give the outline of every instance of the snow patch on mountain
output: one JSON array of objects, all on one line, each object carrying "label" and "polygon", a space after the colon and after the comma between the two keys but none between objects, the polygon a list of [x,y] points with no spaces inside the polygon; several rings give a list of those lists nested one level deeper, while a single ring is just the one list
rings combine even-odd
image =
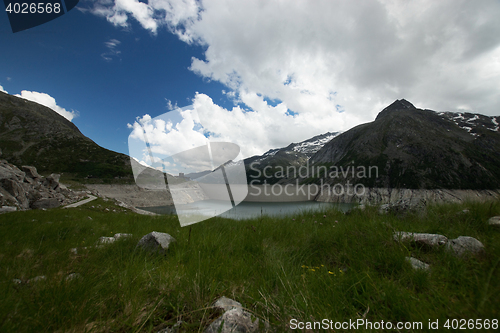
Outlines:
[{"label": "snow patch on mountain", "polygon": [[330,133],[330,132],[322,135],[316,136],[310,139],[297,144],[293,146],[292,150],[298,152],[303,153],[310,156],[320,150],[324,145],[330,141],[335,137],[340,134],[340,132]]},{"label": "snow patch on mountain", "polygon": [[453,122],[462,129],[466,131],[471,135],[475,137],[479,136],[478,130],[482,128],[497,132],[499,131],[499,125],[497,119],[500,119],[500,117],[496,116],[487,116],[478,114],[474,114],[465,112],[458,113],[454,112],[439,112],[438,115],[444,118]]}]

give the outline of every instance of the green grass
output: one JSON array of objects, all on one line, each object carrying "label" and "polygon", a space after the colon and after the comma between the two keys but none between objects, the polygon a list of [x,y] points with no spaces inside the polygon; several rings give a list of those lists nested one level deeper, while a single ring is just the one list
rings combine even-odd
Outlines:
[{"label": "green grass", "polygon": [[[181,332],[200,332],[222,313],[210,307],[216,299],[223,295],[238,301],[256,316],[267,322],[279,332],[286,331],[292,317],[300,321],[319,321],[325,318],[335,321],[355,320],[364,316],[371,321],[422,321],[426,332],[429,319],[443,322],[447,319],[500,318],[500,231],[491,229],[487,224],[487,218],[500,214],[500,203],[429,206],[426,212],[401,215],[379,215],[374,207],[346,215],[333,210],[320,213],[307,213],[285,218],[262,218],[244,221],[237,221],[215,218],[181,229],[175,216],[154,217],[137,215],[100,199],[78,208],[0,214],[0,332],[155,332],[182,320]],[[440,233],[451,239],[461,235],[476,237],[486,246],[484,255],[459,260],[442,249],[432,251],[394,242],[392,236],[393,231],[406,231]],[[167,232],[178,240],[165,255],[150,254],[136,248],[137,240],[151,231]],[[133,238],[118,241],[100,248],[91,248],[72,254],[70,248],[95,245],[100,236],[109,236],[118,233],[133,233]],[[404,258],[410,255],[429,263],[432,267],[430,273],[414,271]],[[45,274],[46,280],[31,284],[25,283],[28,279]],[[65,276],[77,272],[83,278],[65,282]],[[22,279],[22,284],[13,284],[12,279]],[[467,214],[457,213],[465,208],[471,211]]]}]

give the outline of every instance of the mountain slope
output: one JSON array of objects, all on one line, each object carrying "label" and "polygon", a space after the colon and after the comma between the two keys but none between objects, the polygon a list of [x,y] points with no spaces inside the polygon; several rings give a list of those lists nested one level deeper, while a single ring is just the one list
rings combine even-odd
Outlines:
[{"label": "mountain slope", "polygon": [[1,158],[18,165],[33,165],[41,172],[68,172],[73,174],[78,178],[90,178],[111,179],[117,177],[132,179],[132,172],[129,156],[111,151],[101,147],[82,134],[75,125],[49,108],[27,100],[0,92],[0,140]]},{"label": "mountain slope", "polygon": [[[360,125],[336,137],[310,158],[310,165],[328,167],[329,173],[322,172],[320,177],[314,176],[300,180],[307,183],[318,183],[322,181],[331,184],[348,180],[352,183],[359,183],[372,187],[409,188],[431,189],[436,188],[459,189],[500,189],[500,134],[498,130],[499,117],[490,117],[479,115],[444,112],[439,113],[429,110],[418,109],[406,100],[398,100],[379,113],[374,122]],[[349,170],[355,170],[354,177],[351,172],[341,175],[329,172],[332,170]],[[368,167],[373,167],[371,177],[368,177]],[[374,173],[378,168],[378,178]]]}]

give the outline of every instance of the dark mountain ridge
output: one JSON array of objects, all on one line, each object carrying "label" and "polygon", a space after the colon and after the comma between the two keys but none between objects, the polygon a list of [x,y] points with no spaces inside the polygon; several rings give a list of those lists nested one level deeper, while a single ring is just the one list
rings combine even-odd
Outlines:
[{"label": "dark mountain ridge", "polygon": [[130,163],[130,158],[126,155],[114,152],[101,147],[81,133],[75,125],[48,107],[14,96],[0,92],[0,157],[16,165],[33,165],[41,172],[71,173],[79,179],[91,178],[108,179],[121,178],[133,181]]},{"label": "dark mountain ridge", "polygon": [[351,168],[359,172],[362,168],[377,167],[379,176],[363,177],[363,173],[354,176],[334,177],[324,172],[318,176],[300,180],[306,183],[333,183],[349,181],[371,187],[426,189],[444,188],[449,189],[500,189],[500,134],[498,130],[499,117],[492,117],[470,114],[473,121],[464,122],[470,126],[462,126],[454,120],[465,118],[461,113],[439,112],[415,108],[411,103],[403,99],[396,101],[381,111],[373,122],[360,125],[336,137],[310,158],[310,166],[343,169]]}]

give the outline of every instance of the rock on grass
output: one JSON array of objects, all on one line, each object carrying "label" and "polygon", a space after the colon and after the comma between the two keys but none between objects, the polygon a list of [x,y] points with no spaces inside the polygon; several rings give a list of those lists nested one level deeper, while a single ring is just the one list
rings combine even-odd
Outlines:
[{"label": "rock on grass", "polygon": [[141,238],[138,243],[137,246],[149,251],[155,252],[157,251],[163,254],[169,247],[171,243],[176,241],[170,234],[164,233],[154,231],[146,235]]}]

